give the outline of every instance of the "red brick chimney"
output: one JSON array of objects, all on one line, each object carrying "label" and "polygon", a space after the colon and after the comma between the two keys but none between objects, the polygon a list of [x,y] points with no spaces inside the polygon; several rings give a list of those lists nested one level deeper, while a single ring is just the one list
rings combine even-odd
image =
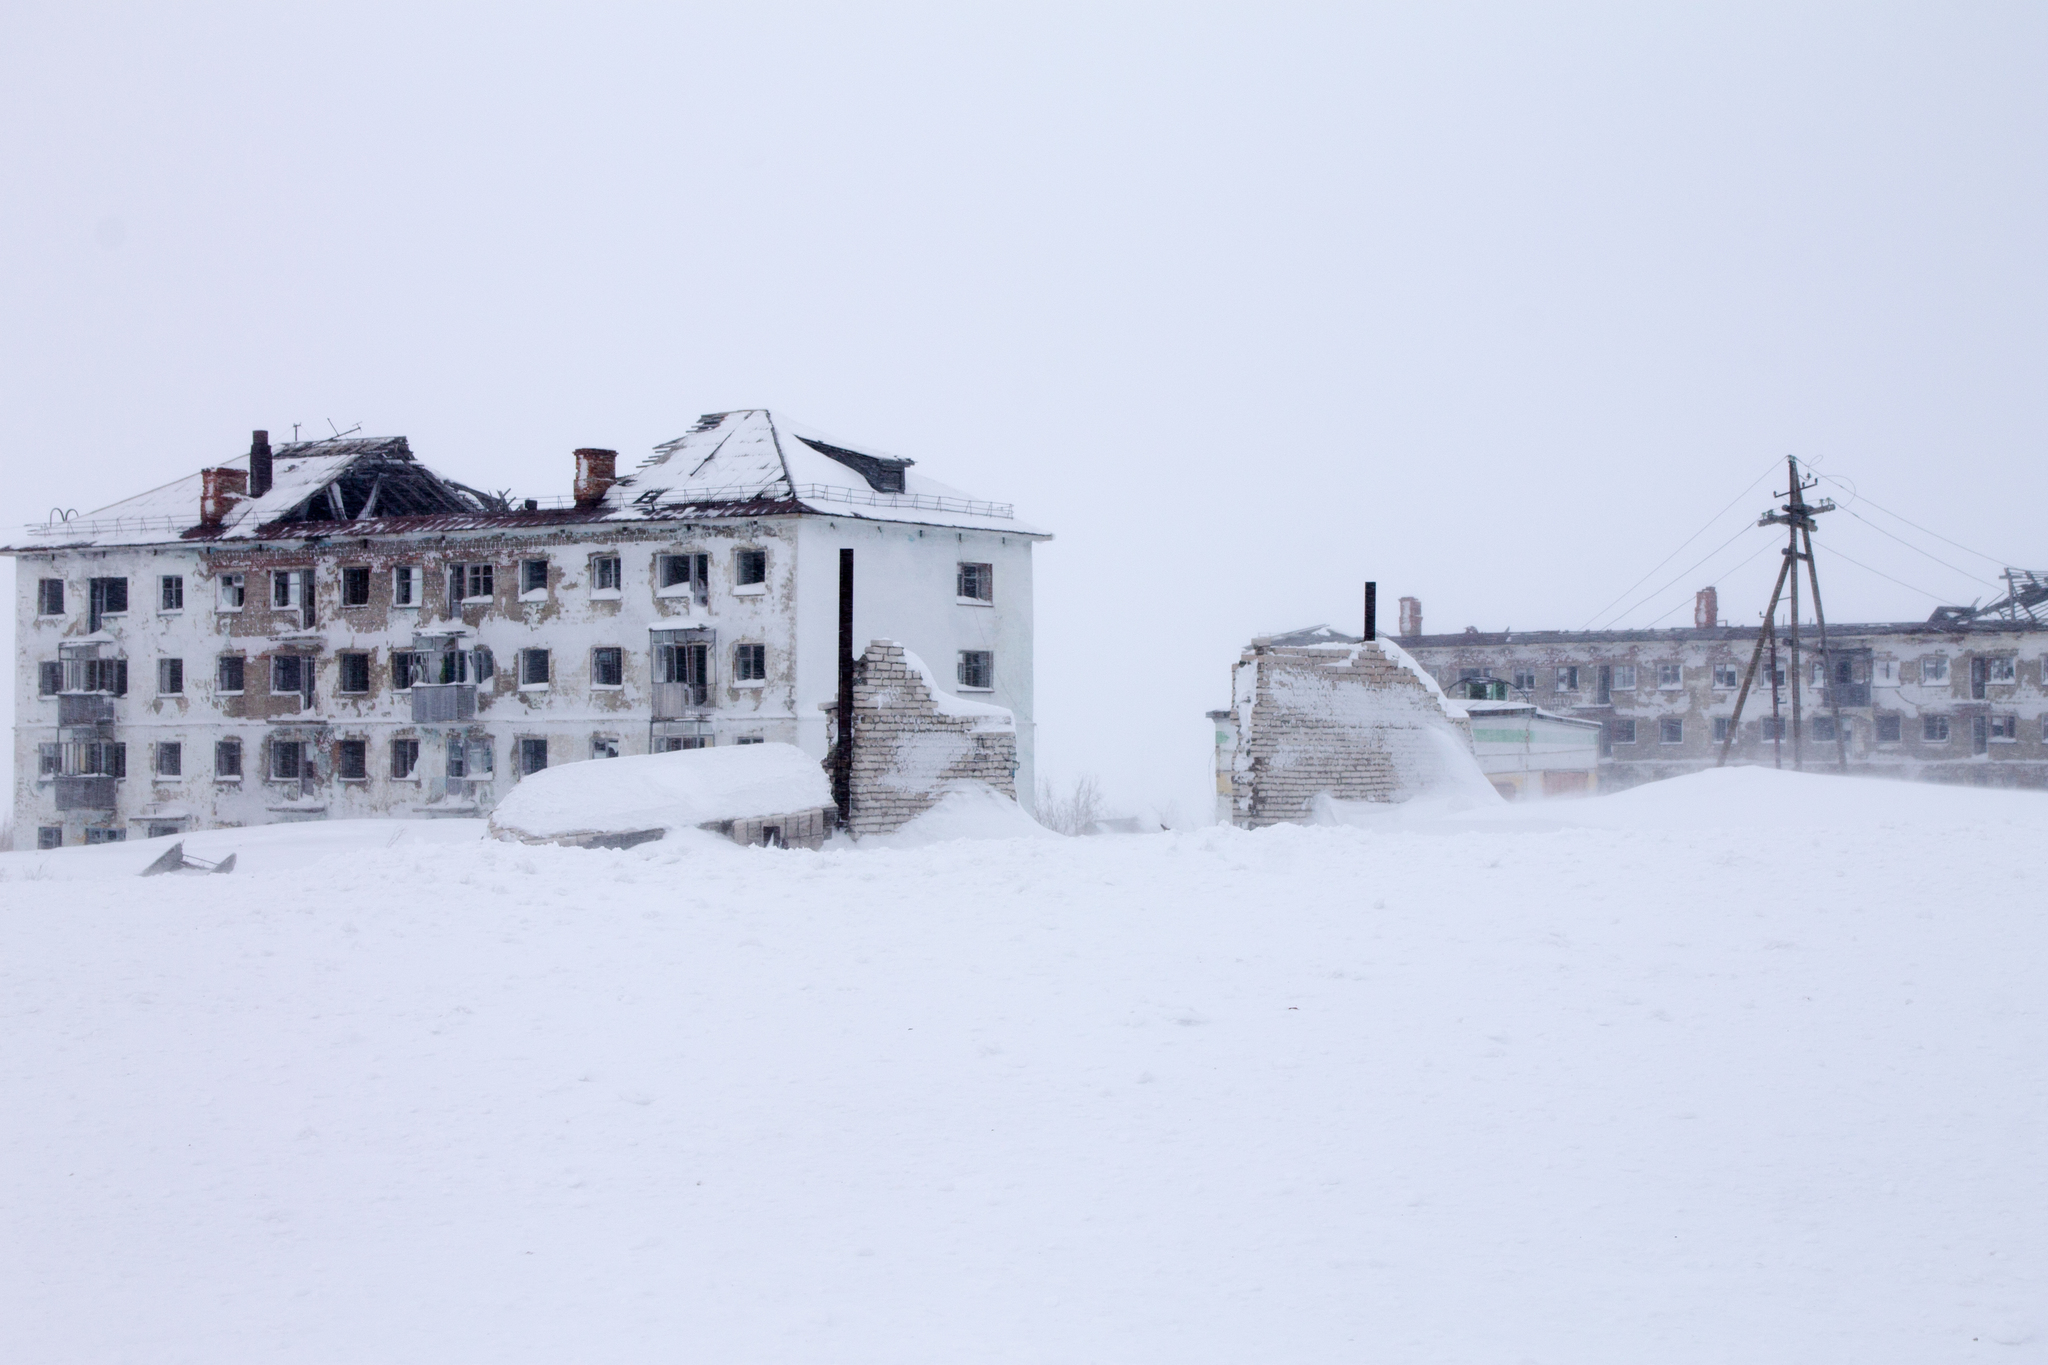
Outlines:
[{"label": "red brick chimney", "polygon": [[202,492],[200,508],[201,524],[208,527],[220,527],[228,510],[241,498],[247,495],[248,475],[246,471],[222,467],[202,469]]},{"label": "red brick chimney", "polygon": [[1422,635],[1422,616],[1421,605],[1418,598],[1405,596],[1399,599],[1398,633],[1402,638]]},{"label": "red brick chimney", "polygon": [[591,507],[598,503],[616,480],[617,453],[613,450],[594,448],[579,448],[574,451],[575,465],[574,499],[577,507]]},{"label": "red brick chimney", "polygon": [[1695,615],[1695,627],[1712,628],[1718,625],[1718,610],[1717,591],[1715,587],[1710,586],[1701,590],[1696,594]]}]

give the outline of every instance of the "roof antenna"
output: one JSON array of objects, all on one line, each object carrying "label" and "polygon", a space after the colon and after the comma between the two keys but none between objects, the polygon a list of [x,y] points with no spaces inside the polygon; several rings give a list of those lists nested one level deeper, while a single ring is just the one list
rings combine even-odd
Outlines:
[{"label": "roof antenna", "polygon": [[327,419],[333,434],[328,438],[321,438],[322,441],[331,441],[343,439],[361,430],[361,424],[357,423],[346,431],[336,430],[332,418]]}]

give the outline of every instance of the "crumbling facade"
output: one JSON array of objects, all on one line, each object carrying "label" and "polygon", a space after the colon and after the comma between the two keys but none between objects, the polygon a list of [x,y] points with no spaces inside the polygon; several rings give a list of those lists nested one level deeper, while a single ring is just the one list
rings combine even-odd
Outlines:
[{"label": "crumbling facade", "polygon": [[473,491],[419,465],[404,438],[271,445],[260,432],[248,455],[83,517],[36,527],[8,552],[18,560],[14,810],[17,830],[47,846],[286,820],[385,815],[483,815],[520,775],[562,762],[678,748],[783,740],[824,759],[828,702],[837,687],[837,555],[850,546],[860,566],[856,621],[949,667],[963,697],[982,698],[1015,716],[1014,752],[1029,791],[1033,697],[1031,547],[1047,536],[1019,522],[1009,505],[972,500],[908,472],[910,461],[872,455],[803,432],[763,411],[712,414],[622,477],[611,451],[578,450],[571,498],[508,500]]},{"label": "crumbling facade", "polygon": [[891,832],[936,804],[946,792],[963,783],[981,783],[1014,800],[1017,790],[1017,727],[1010,711],[995,705],[972,702],[941,690],[924,662],[895,641],[873,641],[858,661],[854,690],[853,745],[847,828],[855,836]]},{"label": "crumbling facade", "polygon": [[1326,643],[1276,643],[1271,637],[1254,641],[1233,669],[1233,703],[1229,711],[1210,713],[1218,732],[1218,820],[1246,828],[1309,820],[1315,797],[1325,793],[1339,800],[1391,802],[1415,793],[1452,762],[1471,763],[1469,723],[1463,710],[1389,642],[1334,639]]},{"label": "crumbling facade", "polygon": [[[1806,768],[1834,768],[1844,755],[1852,772],[1958,783],[2036,788],[2048,786],[2048,632],[2021,603],[1978,610],[1944,609],[1925,622],[1827,625],[1827,655],[1822,657],[1814,623],[1803,624],[1800,665],[1794,677],[1786,628],[1779,626],[1775,669],[1768,654],[1759,665],[1729,750],[1728,763],[1794,765],[1795,735]],[[1502,680],[1512,697],[1601,725],[1599,783],[1606,791],[1714,766],[1730,732],[1737,695],[1755,649],[1758,627],[1720,624],[1714,589],[1700,593],[1694,626],[1663,630],[1492,632],[1406,636],[1399,642],[1445,686],[1478,677]],[[1798,689],[1799,729],[1794,730],[1794,688]]]}]

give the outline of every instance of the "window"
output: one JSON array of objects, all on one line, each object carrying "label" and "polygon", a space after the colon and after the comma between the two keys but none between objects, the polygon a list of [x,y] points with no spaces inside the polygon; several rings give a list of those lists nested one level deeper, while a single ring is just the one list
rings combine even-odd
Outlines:
[{"label": "window", "polygon": [[239,779],[243,773],[241,740],[230,738],[217,741],[215,748],[215,766],[217,778],[228,778]]},{"label": "window", "polygon": [[618,758],[619,754],[619,740],[615,737],[599,735],[592,738],[592,759]]},{"label": "window", "polygon": [[127,659],[89,659],[79,661],[79,690],[93,692],[106,692],[125,697],[128,689]]},{"label": "window", "polygon": [[494,596],[494,566],[489,564],[455,564],[450,566],[450,593],[451,603],[488,600]]},{"label": "window", "polygon": [[1733,690],[1740,686],[1740,669],[1734,663],[1721,663],[1713,665],[1713,685],[1716,689]]},{"label": "window", "polygon": [[1994,715],[1989,718],[1989,731],[1988,738],[1993,741],[2016,742],[2019,738],[2019,723],[2017,715]]},{"label": "window", "polygon": [[550,668],[549,651],[545,649],[526,649],[519,652],[520,667],[519,676],[520,686],[546,687],[550,680]]},{"label": "window", "polygon": [[54,696],[63,690],[63,663],[56,661],[43,661],[38,664],[38,688],[40,696]]},{"label": "window", "polygon": [[158,663],[158,680],[157,687],[160,695],[177,695],[183,693],[183,682],[182,659],[174,658],[159,658]]},{"label": "window", "polygon": [[182,575],[160,575],[159,580],[159,611],[169,613],[182,611],[184,606],[184,580]]},{"label": "window", "polygon": [[657,597],[692,597],[700,603],[708,601],[708,574],[709,554],[672,553],[659,555],[657,559]]},{"label": "window", "polygon": [[1636,723],[1635,719],[1616,719],[1611,722],[1612,730],[1612,742],[1616,744],[1633,744],[1637,742]]},{"label": "window", "polygon": [[740,746],[765,744],[765,737],[758,735],[745,735],[736,738],[735,743]]},{"label": "window", "polygon": [[1660,732],[1659,743],[1668,745],[1684,743],[1684,724],[1681,718],[1664,718],[1659,721]]},{"label": "window", "polygon": [[735,584],[740,587],[764,586],[767,574],[767,552],[762,549],[739,549],[735,557]]},{"label": "window", "polygon": [[89,845],[102,845],[112,843],[125,842],[126,830],[122,828],[89,827],[85,831],[85,842]]},{"label": "window", "polygon": [[1946,715],[1927,714],[1922,717],[1923,741],[1933,743],[1945,743],[1950,739],[1950,717]]},{"label": "window", "polygon": [[2010,684],[2016,682],[2016,658],[2012,656],[1994,656],[1987,660],[1987,681],[1993,684]]},{"label": "window", "polygon": [[544,770],[548,765],[548,751],[546,738],[523,738],[519,741],[520,749],[520,769],[522,775],[530,775]]},{"label": "window", "polygon": [[1810,676],[1809,682],[1812,687],[1818,689],[1824,686],[1826,679],[1824,663],[1815,659],[1809,666]]},{"label": "window", "polygon": [[1683,666],[1678,663],[1661,663],[1657,665],[1658,685],[1659,689],[1671,689],[1683,687]]},{"label": "window", "polygon": [[367,779],[367,741],[360,739],[344,739],[337,742],[335,754],[335,776],[344,781],[361,781]]},{"label": "window", "polygon": [[103,616],[123,614],[128,610],[128,586],[126,577],[91,578],[88,583],[89,592],[88,607],[88,631],[99,631]]},{"label": "window", "polygon": [[958,564],[957,585],[957,595],[960,600],[984,603],[992,603],[993,589],[992,565],[984,563],[972,563],[962,562]]},{"label": "window", "polygon": [[56,849],[62,846],[62,827],[38,827],[37,838],[37,846],[38,850]]},{"label": "window", "polygon": [[390,741],[390,767],[391,777],[396,780],[404,780],[414,778],[419,756],[419,741],[414,738],[396,738]]},{"label": "window", "polygon": [[1773,741],[1782,740],[1785,736],[1785,720],[1781,717],[1765,717],[1759,723],[1759,729],[1760,737],[1767,741]]},{"label": "window", "polygon": [[735,646],[734,679],[736,684],[766,681],[765,653],[765,644],[743,643]]},{"label": "window", "polygon": [[599,647],[593,650],[592,665],[592,685],[602,687],[617,687],[623,685],[623,650],[619,647]]},{"label": "window", "polygon": [[182,777],[182,744],[178,742],[159,742],[156,747],[156,757],[155,772],[160,777]]},{"label": "window", "polygon": [[49,616],[63,615],[64,610],[64,581],[60,579],[45,578],[38,581],[38,615]]},{"label": "window", "polygon": [[56,742],[45,742],[38,745],[38,776],[42,778],[54,777],[61,774],[62,757],[62,745]]},{"label": "window", "polygon": [[270,779],[280,781],[294,781],[299,780],[305,767],[304,763],[303,742],[294,740],[274,739],[270,743]]},{"label": "window", "polygon": [[1712,719],[1712,737],[1714,743],[1722,743],[1727,740],[1729,732],[1729,718],[1724,716],[1717,716]]},{"label": "window", "polygon": [[418,657],[412,650],[393,650],[391,656],[392,688],[398,691],[406,691],[411,688],[419,668]]},{"label": "window", "polygon": [[146,837],[151,839],[174,836],[180,833],[178,824],[174,822],[153,822],[148,823]]},{"label": "window", "polygon": [[590,558],[590,577],[592,592],[615,593],[621,589],[621,561],[617,555],[599,555]]},{"label": "window", "polygon": [[547,559],[527,559],[520,562],[520,589],[522,598],[532,595],[545,595],[547,588],[547,577],[548,563]]},{"label": "window", "polygon": [[1612,672],[1611,689],[1617,691],[1634,691],[1637,686],[1636,666],[1629,664],[1618,664],[1613,666]]},{"label": "window", "polygon": [[1511,677],[1512,685],[1515,689],[1525,692],[1532,691],[1536,685],[1536,677],[1534,669],[1529,667],[1516,667],[1513,671]]},{"label": "window", "polygon": [[392,598],[394,607],[417,607],[420,602],[420,569],[416,566],[394,566]]},{"label": "window", "polygon": [[491,650],[485,646],[478,646],[471,653],[471,661],[475,680],[480,683],[488,680],[494,676],[494,657]]},{"label": "window", "polygon": [[271,572],[271,606],[276,609],[291,609],[299,607],[302,602],[301,591],[302,581],[300,573],[295,570],[276,570]]},{"label": "window", "polygon": [[1555,669],[1555,690],[1576,692],[1579,688],[1579,668],[1575,666],[1560,666]]},{"label": "window", "polygon": [[341,571],[342,605],[346,607],[368,606],[370,601],[370,569],[366,566],[344,566]]},{"label": "window", "polygon": [[463,778],[467,775],[466,746],[460,737],[451,737],[447,745],[445,771],[447,777],[452,779]]},{"label": "window", "polygon": [[338,671],[337,692],[349,694],[362,694],[370,691],[370,655],[364,652],[343,652],[337,655]]},{"label": "window", "polygon": [[988,651],[959,651],[955,677],[962,688],[972,690],[990,690],[993,686],[993,654]]},{"label": "window", "polygon": [[1897,665],[1895,661],[1889,660],[1877,661],[1874,666],[1874,680],[1881,685],[1894,685],[1897,681]]},{"label": "window", "polygon": [[1895,714],[1885,715],[1875,717],[1876,736],[1878,743],[1896,743],[1901,741],[1902,735],[1901,717]]},{"label": "window", "polygon": [[240,573],[226,573],[219,576],[217,580],[217,609],[223,611],[238,611],[243,608],[245,601],[245,576]]},{"label": "window", "polygon": [[[1812,736],[1815,741],[1833,743],[1836,739],[1836,723],[1832,716],[1814,716],[1812,723]],[[1846,738],[1846,729],[1843,736]]]},{"label": "window", "polygon": [[1921,660],[1921,683],[1926,684],[1938,684],[1948,681],[1949,666],[1947,658],[1943,656],[1934,656]]},{"label": "window", "polygon": [[97,775],[126,778],[126,744],[121,742],[91,741],[84,744],[80,750],[81,772],[87,775]]},{"label": "window", "polygon": [[654,752],[674,752],[699,749],[710,747],[709,740],[702,736],[668,736],[657,739]]},{"label": "window", "polygon": [[217,691],[223,694],[241,694],[245,687],[245,657],[240,655],[221,655],[217,662]]}]

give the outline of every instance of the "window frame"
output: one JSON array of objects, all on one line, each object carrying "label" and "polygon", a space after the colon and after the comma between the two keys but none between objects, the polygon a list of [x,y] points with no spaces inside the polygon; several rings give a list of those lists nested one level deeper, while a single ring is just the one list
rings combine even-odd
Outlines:
[{"label": "window frame", "polygon": [[733,688],[754,689],[764,687],[767,680],[766,643],[744,641],[735,643],[733,648],[732,683]]},{"label": "window frame", "polygon": [[[534,775],[548,768],[548,739],[544,736],[521,736],[517,741],[519,746],[518,757],[519,771],[518,775],[522,778]],[[540,755],[538,765],[531,762],[534,754]]]},{"label": "window frame", "polygon": [[365,783],[369,781],[368,746],[367,738],[351,736],[338,739],[335,743],[335,779],[340,782]]},{"label": "window frame", "polygon": [[240,612],[245,608],[247,587],[245,572],[220,573],[216,577],[216,612]]},{"label": "window frame", "polygon": [[956,603],[963,605],[993,607],[993,563],[978,561],[956,561]]},{"label": "window frame", "polygon": [[180,614],[184,611],[184,574],[159,574],[159,596],[158,613],[163,615]]},{"label": "window frame", "polygon": [[[267,781],[283,783],[306,781],[306,741],[279,736],[271,736],[267,745],[266,769]],[[288,754],[291,758],[290,773],[286,774],[279,771],[282,761]]]},{"label": "window frame", "polygon": [[182,779],[182,740],[157,741],[154,747],[152,774],[157,779]]},{"label": "window frame", "polygon": [[[733,550],[733,594],[746,596],[766,594],[769,569],[767,548],[754,546],[739,546]],[[749,577],[756,565],[758,565],[758,577]]]},{"label": "window frame", "polygon": [[1732,691],[1740,688],[1742,668],[1734,663],[1714,663],[1712,667],[1713,687],[1717,690]]},{"label": "window frame", "polygon": [[[367,696],[372,690],[371,654],[367,651],[348,650],[336,652],[337,671],[336,696]],[[352,668],[360,670],[361,687],[350,687],[350,672]]]},{"label": "window frame", "polygon": [[1638,723],[1635,717],[1617,717],[1612,720],[1611,744],[1626,744],[1633,746],[1638,743]]},{"label": "window frame", "polygon": [[1932,655],[1923,657],[1920,661],[1920,684],[1924,686],[1946,686],[1950,680],[1949,659],[1944,655]]},{"label": "window frame", "polygon": [[[1903,742],[1903,716],[1898,713],[1879,713],[1874,718],[1874,742],[1878,744],[1895,744]],[[1885,732],[1888,726],[1893,732],[1888,737]]]},{"label": "window frame", "polygon": [[[244,775],[244,744],[238,736],[228,736],[216,740],[214,747],[215,780],[240,782]],[[232,754],[232,772],[224,769],[222,759]]]},{"label": "window frame", "polygon": [[65,616],[65,580],[61,578],[39,577],[37,589],[37,616],[42,619]]},{"label": "window frame", "polygon": [[[1953,741],[1952,717],[1946,713],[1927,712],[1922,714],[1922,733],[1921,742],[1929,744],[1947,744]],[[1937,735],[1931,732],[1937,729],[1941,732]]]},{"label": "window frame", "polygon": [[1656,664],[1657,674],[1657,690],[1664,691],[1684,690],[1684,666],[1682,662],[1661,661]]},{"label": "window frame", "polygon": [[623,557],[616,551],[593,552],[588,559],[587,570],[590,596],[594,599],[613,599],[621,596],[623,585]]},{"label": "window frame", "polygon": [[[240,696],[246,694],[247,668],[247,657],[243,654],[222,654],[217,656],[215,691],[217,696]],[[235,686],[229,687],[227,674],[231,664],[236,675]]]},{"label": "window frame", "polygon": [[1553,690],[1559,692],[1579,693],[1581,689],[1579,677],[1580,667],[1575,665],[1553,665]]},{"label": "window frame", "polygon": [[60,660],[38,661],[37,674],[37,696],[46,698],[59,696],[64,690],[64,663]]},{"label": "window frame", "polygon": [[1638,678],[1638,666],[1632,663],[1618,663],[1611,666],[1610,690],[1616,692],[1631,692],[1637,690]]},{"label": "window frame", "polygon": [[2017,657],[2010,655],[1987,655],[1986,672],[1986,681],[1988,685],[2015,685],[2018,679]]},{"label": "window frame", "polygon": [[[956,685],[961,691],[990,692],[994,691],[994,650],[959,650],[956,657]],[[985,682],[974,682],[969,680],[970,670],[981,672],[985,669]]]},{"label": "window frame", "polygon": [[[372,568],[367,565],[343,565],[340,570],[340,605],[344,608],[366,608],[372,605]],[[358,586],[360,590],[359,601],[354,595]]]},{"label": "window frame", "polygon": [[[548,574],[550,561],[544,557],[529,557],[518,560],[519,588],[519,600],[523,602],[544,601],[548,594]],[[537,569],[538,585],[533,582]]]},{"label": "window frame", "polygon": [[393,565],[391,573],[392,606],[397,609],[419,609],[423,595],[423,573],[419,565]]},{"label": "window frame", "polygon": [[[421,780],[419,772],[420,741],[417,737],[395,736],[388,742],[389,780],[417,782]],[[401,765],[400,758],[401,753],[406,754],[408,761]]]},{"label": "window frame", "polygon": [[157,696],[183,696],[184,692],[183,657],[159,656],[157,663]]},{"label": "window frame", "polygon": [[1658,719],[1659,731],[1658,742],[1660,746],[1669,745],[1676,746],[1685,744],[1685,727],[1683,717],[1666,717]]},{"label": "window frame", "polygon": [[[599,645],[592,648],[591,657],[591,685],[593,689],[618,690],[624,687],[624,647]],[[608,681],[604,676],[608,670],[612,675]]]},{"label": "window frame", "polygon": [[[518,686],[520,690],[545,690],[551,687],[552,679],[551,650],[543,647],[526,647],[518,651]],[[539,681],[531,680],[535,671],[532,665],[536,657],[539,662]]]}]

